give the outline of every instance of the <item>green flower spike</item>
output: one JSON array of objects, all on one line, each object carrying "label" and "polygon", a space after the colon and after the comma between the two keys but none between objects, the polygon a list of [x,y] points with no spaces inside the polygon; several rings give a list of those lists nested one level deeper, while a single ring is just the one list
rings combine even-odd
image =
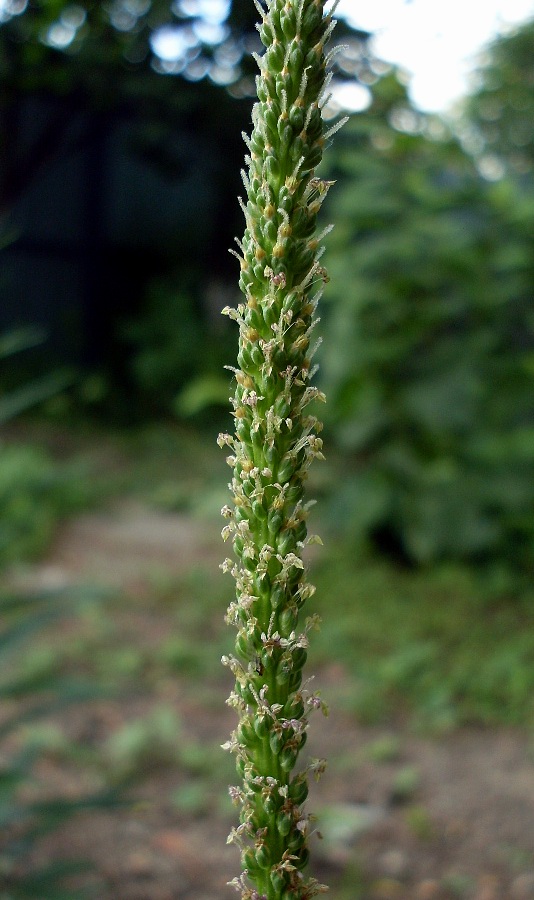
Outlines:
[{"label": "green flower spike", "polygon": [[258,30],[266,51],[260,59],[252,135],[246,138],[248,174],[242,173],[248,202],[241,202],[247,225],[238,256],[241,268],[240,287],[247,301],[222,311],[239,324],[238,368],[232,368],[238,386],[232,401],[236,434],[220,434],[218,443],[231,449],[233,507],[225,506],[223,539],[232,539],[237,562],[227,559],[221,567],[236,579],[236,600],[230,604],[226,619],[238,629],[234,656],[222,657],[237,681],[228,702],[238,713],[239,723],[225,747],[235,753],[242,786],[229,789],[232,799],[240,808],[240,824],[228,837],[241,848],[242,875],[231,883],[245,900],[305,900],[328,889],[303,875],[308,859],[309,816],[303,812],[309,771],[318,777],[324,769],[324,760],[315,760],[302,772],[291,774],[307,738],[308,713],[325,705],[301,683],[310,631],[318,622],[313,616],[300,625],[301,608],[315,590],[306,580],[301,553],[306,543],[321,542],[317,536],[307,537],[306,518],[310,502],[304,504],[304,483],[311,461],[322,457],[321,425],[306,409],[311,402],[325,398],[310,382],[315,370],[311,362],[316,347],[311,346],[317,303],[327,276],[321,264],[320,236],[315,236],[317,214],[331,184],[314,176],[327,140],[342,123],[325,132],[320,109],[327,98],[329,58],[324,48],[334,26],[331,14],[324,14],[324,0],[267,0],[266,10],[257,4],[262,20]]}]

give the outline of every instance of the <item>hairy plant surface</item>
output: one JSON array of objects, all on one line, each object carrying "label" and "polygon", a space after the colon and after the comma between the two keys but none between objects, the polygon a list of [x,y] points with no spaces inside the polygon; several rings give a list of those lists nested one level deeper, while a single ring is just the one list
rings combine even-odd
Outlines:
[{"label": "hairy plant surface", "polygon": [[265,10],[258,5],[262,20],[258,31],[267,51],[257,60],[260,70],[251,137],[246,139],[248,174],[242,173],[248,200],[242,203],[247,225],[240,247],[240,287],[247,301],[224,312],[239,323],[239,368],[232,369],[237,383],[233,404],[235,435],[221,434],[218,442],[231,448],[233,506],[224,506],[222,513],[228,520],[222,537],[231,538],[238,562],[228,559],[222,565],[236,579],[236,598],[227,611],[227,621],[238,629],[235,655],[222,658],[236,676],[235,688],[228,701],[238,712],[239,724],[226,746],[235,753],[242,786],[229,789],[240,810],[240,824],[228,837],[240,847],[243,872],[232,883],[245,900],[305,900],[327,889],[303,874],[308,860],[309,817],[302,808],[308,792],[307,773],[321,774],[325,761],[313,759],[304,771],[292,772],[306,740],[309,712],[324,704],[303,682],[302,670],[307,656],[308,634],[317,619],[301,620],[301,609],[315,589],[307,582],[301,553],[306,543],[320,540],[307,534],[306,519],[309,503],[304,503],[304,482],[311,461],[322,456],[319,421],[306,410],[311,401],[325,399],[310,382],[314,373],[312,337],[317,303],[327,274],[319,261],[322,252],[316,232],[316,218],[330,185],[314,175],[326,141],[335,128],[325,133],[321,112],[329,79],[325,45],[334,25],[321,0],[269,0]]}]

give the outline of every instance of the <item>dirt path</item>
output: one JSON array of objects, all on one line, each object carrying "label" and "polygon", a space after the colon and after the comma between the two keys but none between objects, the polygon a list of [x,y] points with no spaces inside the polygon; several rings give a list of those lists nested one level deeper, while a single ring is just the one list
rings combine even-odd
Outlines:
[{"label": "dirt path", "polygon": [[[527,736],[513,731],[460,730],[440,741],[420,738],[401,728],[366,728],[334,711],[323,728],[318,719],[310,737],[311,754],[329,757],[329,772],[313,793],[310,808],[320,810],[324,838],[314,849],[316,875],[332,885],[332,897],[355,900],[534,900],[534,763]],[[224,844],[232,813],[209,791],[196,806],[191,800],[193,788],[200,791],[203,776],[191,768],[147,767],[145,780],[136,791],[136,806],[111,813],[93,813],[72,823],[61,835],[40,845],[41,859],[60,853],[89,856],[97,864],[99,900],[220,900],[237,896],[224,883],[237,873],[235,853]],[[181,515],[160,513],[128,500],[104,512],[87,514],[66,525],[45,561],[18,578],[27,585],[60,586],[88,581],[120,587],[124,599],[117,625],[143,646],[158,646],[174,626],[166,608],[142,605],[158,577],[179,577],[196,565],[215,570],[222,555],[216,527]],[[73,737],[104,743],[116,730],[163,702],[177,712],[190,747],[218,747],[235,721],[223,703],[227,690],[220,675],[200,686],[188,672],[139,689],[134,671],[128,696],[120,700],[98,701],[65,722]],[[48,783],[68,786],[75,773],[51,759],[43,762]],[[325,695],[341,676],[334,664],[318,676]],[[178,787],[182,793],[182,808],[175,795]]]}]

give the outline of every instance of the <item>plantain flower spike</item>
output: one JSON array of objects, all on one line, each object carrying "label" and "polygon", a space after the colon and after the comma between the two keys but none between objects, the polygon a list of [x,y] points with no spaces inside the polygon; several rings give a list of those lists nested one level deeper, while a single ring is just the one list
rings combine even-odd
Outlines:
[{"label": "plantain flower spike", "polygon": [[325,704],[302,683],[310,631],[318,624],[315,617],[302,620],[302,608],[315,589],[307,581],[301,550],[319,537],[307,535],[304,484],[309,466],[315,458],[322,459],[321,423],[307,411],[308,404],[325,398],[311,382],[314,372],[312,334],[317,321],[316,308],[327,274],[320,262],[322,251],[315,221],[331,184],[314,175],[327,140],[342,123],[327,132],[320,111],[327,98],[329,59],[324,47],[335,25],[322,0],[266,0],[265,8],[256,3],[262,22],[257,26],[266,52],[256,59],[259,71],[251,137],[244,136],[249,151],[243,176],[247,202],[240,200],[247,224],[242,242],[238,240],[241,288],[246,301],[222,311],[239,324],[238,368],[232,368],[237,386],[232,402],[236,433],[219,435],[218,444],[230,448],[232,506],[223,506],[223,539],[232,541],[235,556],[221,565],[235,577],[236,594],[227,611],[227,622],[237,628],[235,654],[222,658],[235,677],[235,687],[227,701],[238,713],[239,724],[224,747],[234,753],[241,785],[230,788],[230,796],[240,811],[240,822],[227,839],[241,850],[242,874],[231,882],[243,900],[306,900],[328,889],[305,875],[311,821],[303,806],[308,793],[308,774],[321,775],[325,760],[314,760],[295,773],[296,762],[306,741],[309,713]]}]

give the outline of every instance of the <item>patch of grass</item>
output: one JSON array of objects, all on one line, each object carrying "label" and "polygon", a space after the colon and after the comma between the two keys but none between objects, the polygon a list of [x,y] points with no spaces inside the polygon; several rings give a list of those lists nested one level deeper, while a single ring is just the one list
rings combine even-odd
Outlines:
[{"label": "patch of grass", "polygon": [[416,804],[408,807],[405,812],[405,819],[412,833],[419,839],[425,841],[431,840],[434,836],[435,830],[431,819],[426,809],[421,805]]},{"label": "patch of grass", "polygon": [[206,498],[221,492],[228,478],[224,455],[216,445],[216,435],[205,435],[187,427],[158,424],[115,436],[116,446],[125,459],[126,466],[116,473],[116,478],[121,490],[134,495],[157,507],[169,511],[196,511],[198,506],[202,508]]},{"label": "patch of grass", "polygon": [[367,892],[368,888],[367,881],[364,874],[362,866],[356,862],[350,864],[345,868],[339,881],[332,883],[332,879],[330,879],[332,886],[335,890],[335,896],[340,900],[364,900],[368,896]]},{"label": "patch of grass", "polygon": [[103,808],[116,805],[119,797],[113,791],[83,792],[83,796],[50,796],[38,774],[38,764],[45,759],[66,760],[84,764],[88,758],[86,748],[71,741],[56,722],[54,717],[96,698],[99,693],[93,684],[81,678],[78,671],[71,673],[64,671],[61,662],[47,642],[52,628],[57,633],[81,621],[84,609],[98,606],[103,597],[88,589],[79,588],[55,592],[44,592],[25,595],[0,593],[0,703],[2,710],[0,729],[0,871],[5,899],[48,897],[69,900],[87,895],[82,890],[75,894],[63,889],[64,876],[81,871],[80,866],[56,861],[42,868],[32,862],[32,850],[39,837],[52,833],[73,815],[94,807]]},{"label": "patch of grass", "polygon": [[413,766],[407,766],[400,769],[396,774],[391,788],[390,801],[395,804],[405,804],[411,799],[418,789],[420,782],[420,777],[418,769]]},{"label": "patch of grass", "polygon": [[400,739],[395,735],[385,735],[368,744],[365,750],[365,754],[372,762],[381,763],[395,762],[399,759],[401,748]]},{"label": "patch of grass", "polygon": [[534,720],[534,596],[509,594],[504,585],[483,584],[467,569],[449,567],[416,573],[371,561],[352,562],[347,556],[333,555],[316,564],[313,578],[318,588],[314,606],[323,619],[321,630],[314,638],[312,648],[316,662],[331,663],[335,647],[335,661],[343,667],[352,689],[343,688],[341,704],[367,722],[409,716],[414,727],[442,733],[464,723],[533,726]]}]

